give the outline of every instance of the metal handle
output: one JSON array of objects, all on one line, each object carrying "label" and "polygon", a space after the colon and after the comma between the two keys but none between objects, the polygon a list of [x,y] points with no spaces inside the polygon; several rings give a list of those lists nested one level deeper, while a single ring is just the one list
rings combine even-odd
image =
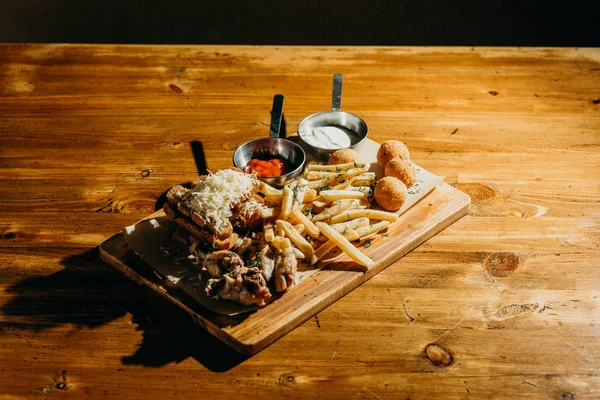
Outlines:
[{"label": "metal handle", "polygon": [[269,137],[272,138],[280,138],[280,132],[283,110],[284,96],[280,94],[276,94],[273,99],[273,104],[271,114],[271,119]]},{"label": "metal handle", "polygon": [[333,82],[332,101],[332,111],[340,111],[341,109],[342,90],[343,80],[343,75],[338,73],[334,74]]}]

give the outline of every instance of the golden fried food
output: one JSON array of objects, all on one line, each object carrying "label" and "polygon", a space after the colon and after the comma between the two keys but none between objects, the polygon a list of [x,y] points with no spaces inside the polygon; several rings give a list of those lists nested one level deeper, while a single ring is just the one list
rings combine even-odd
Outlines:
[{"label": "golden fried food", "polygon": [[378,204],[385,209],[391,211],[400,209],[406,200],[407,196],[407,189],[405,184],[397,178],[391,176],[387,176],[379,180],[375,186],[374,197]]},{"label": "golden fried food", "polygon": [[407,188],[412,186],[416,181],[416,169],[414,164],[408,160],[403,159],[400,157],[396,157],[387,163],[385,167],[385,176],[392,176],[397,178],[405,184]]},{"label": "golden fried food", "polygon": [[342,164],[350,163],[356,161],[357,153],[352,149],[346,148],[348,149],[341,149],[334,152],[331,155],[328,162],[329,165]]},{"label": "golden fried food", "polygon": [[409,151],[405,144],[397,140],[388,140],[381,145],[378,151],[377,156],[377,160],[379,165],[384,169],[388,162],[397,157],[400,157],[409,161],[410,157]]}]

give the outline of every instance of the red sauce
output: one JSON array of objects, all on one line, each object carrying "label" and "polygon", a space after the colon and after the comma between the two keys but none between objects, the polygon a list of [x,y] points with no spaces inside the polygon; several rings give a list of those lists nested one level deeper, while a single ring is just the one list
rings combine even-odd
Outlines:
[{"label": "red sauce", "polygon": [[284,172],[284,162],[280,159],[274,159],[266,160],[254,159],[250,160],[246,167],[244,172],[250,174],[255,174],[259,177],[268,177],[281,176]]}]

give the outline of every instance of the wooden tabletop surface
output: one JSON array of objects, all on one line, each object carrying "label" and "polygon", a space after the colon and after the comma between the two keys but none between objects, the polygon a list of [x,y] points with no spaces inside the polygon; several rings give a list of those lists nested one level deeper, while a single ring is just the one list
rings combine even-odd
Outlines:
[{"label": "wooden tabletop surface", "polygon": [[[16,399],[52,395],[82,398],[321,398],[325,399],[484,398],[596,398],[600,397],[600,49],[303,47],[52,45],[0,45],[0,399]],[[186,313],[146,287],[138,286],[99,258],[97,245],[159,207],[169,186],[190,180],[202,169],[229,168],[233,152],[241,142],[268,135],[272,95],[284,93],[286,132],[291,136],[304,116],[330,108],[331,80],[334,72],[345,74],[342,108],[366,119],[373,140],[401,139],[409,146],[414,161],[472,197],[472,209],[466,216],[258,354],[250,357],[239,354],[197,327]]]}]

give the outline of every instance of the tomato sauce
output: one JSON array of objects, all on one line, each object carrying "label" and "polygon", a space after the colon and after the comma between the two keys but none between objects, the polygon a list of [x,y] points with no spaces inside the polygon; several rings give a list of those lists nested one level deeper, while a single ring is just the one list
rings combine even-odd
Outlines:
[{"label": "tomato sauce", "polygon": [[244,172],[250,174],[255,174],[259,177],[271,177],[280,176],[284,174],[285,166],[283,160],[276,158],[275,159],[265,160],[255,159],[251,159],[247,165]]}]

